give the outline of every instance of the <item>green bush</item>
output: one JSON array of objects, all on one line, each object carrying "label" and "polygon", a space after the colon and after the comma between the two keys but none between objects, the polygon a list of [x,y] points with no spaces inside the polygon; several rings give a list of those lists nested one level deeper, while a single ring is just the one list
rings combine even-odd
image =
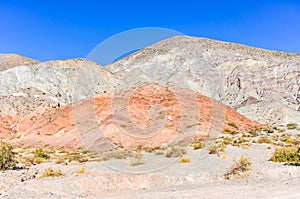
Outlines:
[{"label": "green bush", "polygon": [[9,169],[15,165],[14,157],[13,148],[10,144],[3,142],[1,142],[0,145],[0,170],[4,170]]},{"label": "green bush", "polygon": [[51,157],[41,148],[37,148],[37,150],[36,148],[34,152],[32,152],[36,155],[34,156],[45,159],[49,159]]},{"label": "green bush", "polygon": [[295,144],[295,141],[297,141],[290,136],[286,136],[282,138],[280,138],[280,141],[285,142],[287,144],[293,144],[291,145]]},{"label": "green bush", "polygon": [[295,163],[299,163],[300,161],[300,148],[290,147],[286,147],[284,148],[277,148],[272,156],[269,160],[275,162],[284,162]]},{"label": "green bush", "polygon": [[290,129],[295,129],[299,126],[295,123],[289,123],[288,125],[287,123],[287,128]]}]

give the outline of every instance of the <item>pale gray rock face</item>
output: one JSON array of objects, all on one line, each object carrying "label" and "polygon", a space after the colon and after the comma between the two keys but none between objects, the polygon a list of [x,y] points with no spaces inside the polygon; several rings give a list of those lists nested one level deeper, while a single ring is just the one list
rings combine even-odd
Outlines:
[{"label": "pale gray rock face", "polygon": [[300,122],[299,102],[300,96],[299,92],[300,88],[300,54],[288,53],[265,50],[242,45],[201,38],[177,36],[157,43],[107,66],[123,83],[127,78],[126,74],[132,72],[144,79],[154,80],[164,84],[180,86],[181,87],[191,89],[220,101],[234,108],[239,112],[247,116],[252,119],[265,123],[275,124],[282,124],[290,122]]},{"label": "pale gray rock face", "polygon": [[19,90],[19,91],[8,96],[0,97],[0,114],[3,115],[18,116],[22,118],[26,115],[40,108],[46,108],[44,107],[51,108],[61,106],[58,99],[47,94],[33,87],[27,87],[29,88]]},{"label": "pale gray rock face", "polygon": [[94,62],[83,59],[71,59],[69,60],[45,62],[33,65],[20,66],[5,70],[0,73],[0,96],[8,96],[18,92],[23,89],[35,89],[57,98],[62,104],[67,104],[88,98],[93,98],[98,92],[102,92],[109,90],[113,81],[110,72]]}]

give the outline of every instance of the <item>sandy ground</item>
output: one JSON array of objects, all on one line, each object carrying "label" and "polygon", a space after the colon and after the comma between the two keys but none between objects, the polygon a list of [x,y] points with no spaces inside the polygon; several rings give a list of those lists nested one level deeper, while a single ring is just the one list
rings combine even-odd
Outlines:
[{"label": "sandy ground", "polygon": [[[254,144],[247,149],[243,149],[236,147],[228,146],[225,153],[220,154],[220,156],[208,154],[206,149],[196,150],[189,149],[188,153],[184,156],[191,159],[191,163],[179,164],[176,158],[172,160],[170,166],[157,171],[144,174],[136,174],[120,172],[109,168],[120,169],[123,167],[124,171],[129,168],[126,160],[113,160],[102,162],[71,163],[67,165],[58,164],[50,162],[32,166],[28,169],[7,171],[0,174],[0,197],[3,198],[299,198],[300,194],[299,190],[300,186],[300,167],[285,165],[281,163],[276,163],[268,161],[274,149],[273,145],[270,149],[267,144]],[[229,180],[224,179],[224,175],[232,163],[234,159],[238,159],[242,155],[250,159],[252,163],[252,169],[249,177],[238,179],[234,178]],[[50,166],[56,169],[60,169],[65,176],[59,177],[40,178],[41,173]],[[147,160],[149,165],[156,166],[153,162],[157,156],[151,153],[145,160],[147,164],[140,166],[135,169],[148,171]],[[83,167],[87,168],[82,175],[75,172],[76,170]]]}]

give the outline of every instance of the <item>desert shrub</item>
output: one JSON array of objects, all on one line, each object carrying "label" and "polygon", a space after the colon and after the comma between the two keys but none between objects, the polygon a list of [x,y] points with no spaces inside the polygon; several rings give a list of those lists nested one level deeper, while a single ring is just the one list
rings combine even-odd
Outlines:
[{"label": "desert shrub", "polygon": [[143,149],[145,150],[143,151],[150,153],[154,152],[161,149],[159,148],[161,147],[148,147]]},{"label": "desert shrub", "polygon": [[229,122],[227,123],[229,127],[230,126],[236,129],[238,129],[237,125],[233,122]]},{"label": "desert shrub", "polygon": [[243,144],[239,145],[239,147],[241,147],[243,149],[249,149],[249,145]]},{"label": "desert shrub", "polygon": [[230,134],[232,135],[236,135],[240,133],[237,131],[231,131]]},{"label": "desert shrub", "polygon": [[247,158],[243,156],[238,160],[234,161],[234,162],[229,169],[227,173],[225,173],[225,179],[230,179],[232,176],[237,177],[244,177],[248,176],[249,172],[251,169],[251,161]]},{"label": "desert shrub", "polygon": [[258,129],[251,129],[253,130],[249,130],[247,133],[252,137],[255,137],[259,135],[258,131],[256,130]]},{"label": "desert shrub", "polygon": [[102,161],[107,161],[111,159],[112,157],[110,152],[104,152],[100,154],[99,155],[99,160]]},{"label": "desert shrub", "polygon": [[200,123],[195,123],[197,124],[192,124],[187,126],[187,128],[191,128],[195,126],[200,126],[202,124]]},{"label": "desert shrub", "polygon": [[230,133],[232,131],[230,129],[226,128],[224,128],[223,131],[225,133]]},{"label": "desert shrub", "polygon": [[185,157],[181,157],[178,162],[181,163],[190,163],[191,161],[189,158]]},{"label": "desert shrub", "polygon": [[45,169],[41,176],[41,178],[46,177],[57,177],[65,175],[60,171],[62,170],[56,170],[50,167],[46,169]]},{"label": "desert shrub", "polygon": [[232,146],[239,146],[240,145],[240,141],[238,139],[234,139],[231,143]]},{"label": "desert shrub", "polygon": [[282,138],[280,138],[280,141],[285,142],[287,144],[295,144],[295,139],[294,139],[290,136],[286,136]]},{"label": "desert shrub", "polygon": [[242,147],[242,146],[246,146],[247,145],[242,143],[246,143],[251,141],[250,140],[245,138],[237,138],[233,140],[230,144],[233,146]]},{"label": "desert shrub", "polygon": [[35,157],[33,157],[30,159],[28,160],[32,161],[32,164],[40,164],[46,161],[45,160],[44,158],[33,156]]},{"label": "desert shrub", "polygon": [[86,168],[84,167],[82,167],[78,169],[74,172],[77,174],[84,174],[86,172]]},{"label": "desert shrub", "polygon": [[136,166],[145,164],[144,157],[143,159],[143,154],[139,151],[137,151],[133,156],[131,159],[130,164],[130,166]]},{"label": "desert shrub", "polygon": [[273,129],[278,131],[279,132],[285,132],[285,129],[280,128],[275,126],[274,128],[273,126]]},{"label": "desert shrub", "polygon": [[219,156],[219,153],[224,152],[225,152],[226,146],[223,142],[221,143],[216,143],[210,146],[209,150],[209,154],[218,154]]},{"label": "desert shrub", "polygon": [[111,153],[112,157],[115,159],[126,159],[130,154],[126,151],[115,151]]},{"label": "desert shrub", "polygon": [[24,166],[29,167],[33,164],[33,161],[34,157],[30,156],[24,156],[20,158],[19,159],[19,163],[23,164]]},{"label": "desert shrub", "polygon": [[164,152],[164,155],[167,157],[180,157],[185,154],[187,153],[186,148],[182,146],[176,145],[171,145],[173,146],[169,146]]},{"label": "desert shrub", "polygon": [[165,155],[165,149],[157,149],[159,150],[154,150],[154,154],[157,155]]},{"label": "desert shrub", "polygon": [[279,132],[285,132],[285,129],[278,129]]},{"label": "desert shrub", "polygon": [[226,128],[224,130],[223,128],[223,133],[228,133],[232,135],[240,134],[238,133],[240,132],[233,130],[232,132],[230,129]]},{"label": "desert shrub", "polygon": [[266,143],[271,144],[272,142],[273,141],[269,138],[265,136],[260,136],[257,141],[257,143],[261,143],[259,144]]},{"label": "desert shrub", "polygon": [[274,128],[272,126],[268,126],[262,130],[265,132],[268,133],[274,133]]},{"label": "desert shrub", "polygon": [[4,170],[9,169],[15,165],[14,157],[13,148],[10,144],[3,142],[1,142],[0,145],[0,170]]},{"label": "desert shrub", "polygon": [[56,160],[56,163],[60,164],[61,163],[72,162],[76,162],[83,163],[88,161],[89,159],[89,154],[81,154],[78,152],[70,152],[60,157]]},{"label": "desert shrub", "polygon": [[228,137],[224,137],[222,140],[222,142],[226,145],[233,143],[232,142],[232,138]]},{"label": "desert shrub", "polygon": [[287,128],[291,130],[294,129],[295,129],[299,126],[295,123],[289,123],[288,125],[287,123]]},{"label": "desert shrub", "polygon": [[192,144],[192,147],[194,150],[198,150],[204,147],[205,146],[204,142],[196,142]]},{"label": "desert shrub", "polygon": [[272,156],[269,160],[275,162],[284,162],[295,163],[299,163],[300,161],[300,148],[292,147],[285,147],[283,148],[277,148]]},{"label": "desert shrub", "polygon": [[33,154],[37,157],[45,159],[49,159],[51,157],[47,154],[46,150],[45,152],[42,148],[38,148],[34,150]]}]

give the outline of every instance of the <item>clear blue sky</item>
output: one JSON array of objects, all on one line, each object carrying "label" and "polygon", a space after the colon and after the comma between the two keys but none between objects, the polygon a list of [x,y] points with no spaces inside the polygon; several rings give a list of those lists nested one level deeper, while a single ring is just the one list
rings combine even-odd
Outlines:
[{"label": "clear blue sky", "polygon": [[300,1],[292,0],[255,0],[241,1],[235,0],[179,1],[159,1],[155,0],[145,1],[114,1],[88,0],[84,1],[68,0],[57,1],[53,0],[10,0],[4,1],[0,0],[0,53],[15,53],[41,60],[60,59],[76,57],[84,57],[99,43],[110,36],[129,29],[143,27],[161,27],[173,29],[188,35],[205,37],[234,42],[270,49],[300,53]]}]

